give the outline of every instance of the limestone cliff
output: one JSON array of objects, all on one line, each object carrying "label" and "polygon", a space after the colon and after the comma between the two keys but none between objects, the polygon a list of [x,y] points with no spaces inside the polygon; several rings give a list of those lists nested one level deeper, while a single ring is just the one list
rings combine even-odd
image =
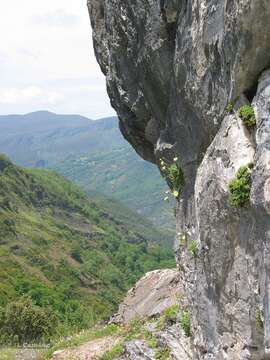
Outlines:
[{"label": "limestone cliff", "polygon": [[[154,162],[159,166],[161,157],[169,164],[176,155],[185,177],[185,185],[178,200],[177,215],[177,232],[188,239],[186,243],[176,238],[177,259],[186,297],[185,303],[192,317],[192,358],[197,359],[266,359],[270,357],[270,192],[270,72],[266,69],[270,68],[270,0],[90,0],[88,4],[93,30],[94,43],[97,59],[106,77],[109,96],[119,116],[121,130],[124,136],[144,159]],[[251,178],[252,182],[249,205],[238,208],[233,207],[229,200],[229,184],[240,167],[254,163]],[[256,115],[257,123],[256,128],[247,128],[240,119],[237,110],[243,104],[251,103]],[[197,257],[193,257],[187,249],[194,240],[199,244]],[[235,104],[231,114],[227,114],[226,108],[229,103]]]}]

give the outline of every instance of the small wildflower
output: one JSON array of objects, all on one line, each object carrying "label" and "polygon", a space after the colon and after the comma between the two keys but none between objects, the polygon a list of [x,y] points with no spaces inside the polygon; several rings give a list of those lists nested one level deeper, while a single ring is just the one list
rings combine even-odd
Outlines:
[{"label": "small wildflower", "polygon": [[163,165],[161,168],[162,171],[165,171],[166,169],[165,165],[164,167]]},{"label": "small wildflower", "polygon": [[187,238],[186,234],[183,234],[182,236],[182,240],[185,241],[187,240]]},{"label": "small wildflower", "polygon": [[176,157],[172,160],[175,162],[179,161],[178,160],[178,157]]},{"label": "small wildflower", "polygon": [[161,166],[165,165],[164,161],[162,160],[160,160],[160,162]]},{"label": "small wildflower", "polygon": [[179,192],[176,190],[174,190],[173,193],[172,193],[175,198],[177,198],[179,196]]},{"label": "small wildflower", "polygon": [[168,201],[169,199],[169,197],[167,195],[165,198],[164,196],[164,201]]}]

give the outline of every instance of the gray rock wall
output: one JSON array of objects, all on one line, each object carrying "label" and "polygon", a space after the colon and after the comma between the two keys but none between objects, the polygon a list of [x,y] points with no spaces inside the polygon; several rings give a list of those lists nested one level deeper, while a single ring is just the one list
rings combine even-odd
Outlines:
[{"label": "gray rock wall", "polygon": [[[160,157],[170,162],[174,156],[179,157],[185,178],[185,186],[177,205],[177,233],[187,235],[187,244],[183,244],[176,236],[177,259],[189,309],[192,316],[193,359],[270,359],[270,287],[269,282],[270,260],[270,94],[270,50],[270,1],[265,0],[92,0],[88,3],[93,30],[94,42],[97,59],[107,79],[108,93],[120,119],[120,128],[124,136],[142,157],[159,165]],[[229,202],[228,184],[234,177],[239,167],[254,162],[250,203],[248,207],[234,209]],[[225,109],[229,102],[235,103],[235,110],[244,102],[251,103],[255,110],[257,121],[256,129],[247,130],[236,113],[227,115]],[[193,239],[199,243],[199,255],[194,258],[187,249]],[[259,323],[260,317],[263,321],[263,330]]]}]

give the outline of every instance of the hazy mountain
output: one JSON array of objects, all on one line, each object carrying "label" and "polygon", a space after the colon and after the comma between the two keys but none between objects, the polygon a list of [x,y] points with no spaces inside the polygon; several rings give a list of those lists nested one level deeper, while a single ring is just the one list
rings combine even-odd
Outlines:
[{"label": "hazy mountain", "polygon": [[102,119],[94,121],[84,117],[75,115],[58,115],[47,112],[36,112],[25,115],[0,116],[0,152],[5,153],[18,163],[29,167],[48,167],[56,170],[81,186],[93,196],[98,196],[102,194],[120,201],[152,220],[157,226],[165,230],[165,234],[171,236],[174,225],[172,205],[165,204],[163,200],[163,194],[167,187],[155,166],[140,159],[133,149],[123,138],[118,129],[118,122],[116,117]]}]

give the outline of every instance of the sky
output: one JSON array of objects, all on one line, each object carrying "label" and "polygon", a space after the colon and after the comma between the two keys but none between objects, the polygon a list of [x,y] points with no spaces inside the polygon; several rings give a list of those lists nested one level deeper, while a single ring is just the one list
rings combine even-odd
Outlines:
[{"label": "sky", "polygon": [[114,115],[114,110],[111,108],[105,87],[105,79],[99,68],[94,55],[89,17],[85,0],[0,0],[1,9],[0,26],[0,114],[22,114],[34,111],[45,110],[63,114],[80,114],[93,119]]}]

